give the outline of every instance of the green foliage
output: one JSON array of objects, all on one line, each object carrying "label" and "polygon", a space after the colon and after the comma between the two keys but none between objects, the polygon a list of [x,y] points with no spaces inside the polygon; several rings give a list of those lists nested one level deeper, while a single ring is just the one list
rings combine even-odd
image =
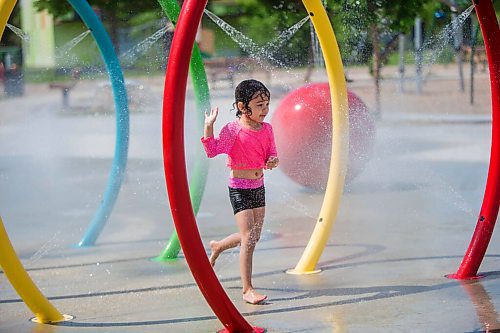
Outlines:
[{"label": "green foliage", "polygon": [[[144,0],[138,1],[122,0],[118,1],[104,0],[90,0],[90,4],[96,13],[102,20],[110,36],[119,55],[135,44],[151,35],[159,28],[155,23],[164,16],[159,4],[156,0]],[[87,30],[84,24],[77,17],[68,1],[52,0],[37,0],[33,3],[38,10],[48,10],[55,18],[55,45],[59,48],[82,32]],[[102,67],[103,63],[98,49],[92,37],[88,36],[76,46],[68,54],[56,55],[57,68],[86,67]],[[139,55],[135,61],[134,66],[142,67],[145,71],[154,70],[161,67],[160,60],[156,61],[164,53],[163,46],[160,41],[144,54]],[[123,43],[119,43],[120,38]]]},{"label": "green foliage", "polygon": [[55,27],[56,62],[56,68],[71,68],[77,66],[81,67],[102,65],[102,60],[98,49],[92,37],[89,35],[81,41],[73,48],[69,51],[62,54],[57,51],[64,48],[64,45],[88,29],[80,22],[66,22]]},{"label": "green foliage", "polygon": [[340,16],[342,21],[346,24],[361,28],[365,28],[374,25],[384,28],[391,31],[407,33],[412,29],[415,17],[419,15],[425,14],[426,4],[436,1],[424,0],[411,0],[403,1],[381,0],[346,0],[341,3],[334,1],[329,1],[328,4],[332,9],[335,14]]},{"label": "green foliage", "polygon": [[[153,11],[160,12],[160,6],[156,0],[143,0],[139,1],[125,0],[118,1],[110,0],[93,0],[88,2],[93,8],[97,8],[102,12],[104,20],[108,17],[116,17],[122,24],[126,24],[128,20],[139,14],[149,11]],[[55,18],[60,18],[65,16],[73,11],[71,6],[68,1],[54,0],[36,0],[34,3],[35,7],[39,10],[47,9]]]},{"label": "green foliage", "polygon": [[[250,38],[258,45],[263,46],[277,36],[283,31],[299,21],[307,15],[302,5],[301,1],[282,1],[236,0],[233,5],[221,4],[216,2],[212,4],[209,2],[209,9],[215,14],[221,17],[238,30]],[[308,57],[308,50],[310,34],[308,24],[306,24],[273,56],[279,63],[283,63],[288,66],[301,65],[307,63]],[[216,25],[209,22],[204,24],[204,27],[213,29],[216,34],[216,43],[217,53],[222,55],[233,54],[245,54],[237,44],[231,41],[229,37],[225,36]]]},{"label": "green foliage", "polygon": [[[382,53],[389,42],[399,33],[411,33],[416,16],[429,17],[432,22],[434,10],[443,6],[436,1],[424,0],[412,0],[396,2],[391,0],[347,0],[341,1],[327,0],[326,8],[334,27],[343,58],[349,63],[367,63],[373,51],[371,36],[369,32],[371,27],[375,27],[379,32],[381,38],[380,43]],[[236,0],[234,5],[214,3],[210,8],[215,14],[220,16],[256,42],[262,44],[271,40],[275,35],[289,27],[307,15],[301,1],[277,0]],[[309,61],[308,56],[311,40],[309,25],[307,24],[297,32],[287,45],[283,48],[278,56],[280,62],[292,65],[303,65]],[[223,44],[228,46],[227,39]]]},{"label": "green foliage", "polygon": [[60,18],[69,15],[67,14],[73,12],[72,8],[68,1],[62,1],[40,0],[35,0],[34,3],[34,7],[39,11],[46,10],[56,18]]},{"label": "green foliage", "polygon": [[[39,69],[31,69],[25,68],[24,71],[24,76],[25,82],[30,83],[42,83],[51,82],[59,79],[56,75],[55,70]],[[67,77],[67,80],[69,80],[69,77]]]},{"label": "green foliage", "polygon": [[[452,47],[448,47],[440,51],[436,59],[435,58],[435,63],[442,64],[448,64],[453,61],[454,55],[455,55],[454,51]],[[415,53],[412,51],[406,51],[404,55],[404,63],[407,65],[415,65]],[[399,65],[399,54],[393,52],[387,61],[387,65]],[[433,57],[432,50],[426,50],[424,56],[423,54],[424,59],[429,59]]]},{"label": "green foliage", "polygon": [[[104,66],[100,52],[94,40],[90,34],[69,51],[62,54],[58,50],[64,49],[64,45],[79,35],[87,29],[82,22],[64,22],[55,26],[56,63],[56,67],[65,69],[77,67],[95,69],[103,68]],[[136,70],[143,73],[147,73],[156,72],[162,70],[162,63],[165,62],[165,52],[161,40],[156,43],[146,51],[138,53],[136,57],[132,59],[132,63],[127,57],[127,60],[120,56],[130,48],[134,46],[144,39],[152,34],[157,27],[152,27],[146,31],[143,29],[137,29],[137,31],[130,31],[126,34],[129,38],[127,46],[123,47],[123,51],[118,55],[124,69]]]},{"label": "green foliage", "polygon": [[[389,0],[326,0],[326,8],[334,28],[344,61],[348,64],[368,63],[374,51],[371,29],[375,28],[379,32],[380,52],[391,54],[387,48],[397,34],[403,33],[411,36],[415,18],[418,14],[423,19],[426,36],[435,35],[450,21],[451,13],[450,8],[440,1],[422,0],[395,1]],[[265,45],[281,32],[294,24],[307,15],[301,0],[236,0],[232,1],[209,1],[207,8],[252,39],[257,45]],[[157,20],[164,16],[156,0],[130,1],[93,0],[89,3],[102,14],[104,22],[109,26],[109,15],[114,15],[120,28],[138,26],[150,21]],[[303,65],[309,62],[309,52],[311,41],[310,24],[306,23],[274,57],[289,66]],[[217,55],[240,55],[244,53],[236,43],[204,15],[203,26],[214,30]],[[53,0],[36,0],[35,5],[40,9],[47,9],[58,18],[65,18],[72,10],[67,1]],[[82,46],[82,54],[88,51],[88,55],[83,55],[84,61],[90,63],[95,57],[95,49],[88,42]],[[456,0],[458,7],[463,10],[471,5],[470,0]],[[130,33],[139,38],[142,31],[131,27]],[[433,15],[438,11],[443,14],[443,19],[438,19]],[[493,5],[498,9],[500,5],[500,0],[496,0]],[[142,63],[147,64],[146,57],[143,57]],[[60,36],[58,44],[65,38]]]}]

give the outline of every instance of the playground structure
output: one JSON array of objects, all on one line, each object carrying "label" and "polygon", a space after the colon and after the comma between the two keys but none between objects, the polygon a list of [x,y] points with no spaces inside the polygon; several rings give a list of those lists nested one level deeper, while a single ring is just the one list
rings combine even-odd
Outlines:
[{"label": "playground structure", "polygon": [[474,3],[484,37],[490,71],[491,94],[492,106],[492,139],[489,170],[483,202],[474,233],[471,242],[462,262],[456,274],[450,275],[450,277],[460,279],[467,279],[476,278],[479,267],[484,257],[497,219],[500,203],[500,121],[499,117],[500,109],[500,46],[492,41],[500,39],[500,31],[492,3],[489,1],[480,1],[475,0]]},{"label": "playground structure", "polygon": [[[188,60],[197,31],[193,28],[198,26],[206,3],[196,3],[196,1],[185,1],[174,36],[165,83],[163,130],[165,173],[172,215],[188,263],[195,279],[207,301],[228,332],[261,332],[262,328],[252,328],[241,316],[228,298],[210,266],[196,224],[189,198],[184,147],[184,136],[183,125],[185,92],[187,83]],[[316,227],[301,259],[291,274],[306,274],[316,272],[315,267],[326,245],[337,212],[344,183],[348,142],[348,125],[347,92],[339,51],[331,25],[321,2],[304,0],[304,4],[315,27],[324,53],[326,68],[330,82],[330,93],[332,102],[332,159],[324,201]],[[326,47],[328,41],[334,41],[331,47]]]},{"label": "playground structure", "polygon": [[[242,325],[245,329],[249,329],[241,319],[240,320],[239,322],[233,323],[234,317],[232,316],[238,317],[238,313],[234,308],[232,313],[230,312],[227,318],[229,321],[226,327],[229,331],[233,330],[238,330],[240,329],[238,325]],[[182,194],[185,196],[178,195],[178,191],[174,190],[174,193],[170,200],[172,205],[173,201],[175,206],[176,199],[178,201],[181,206],[186,204],[189,200],[187,199],[189,195],[188,191],[183,190]],[[492,205],[491,205],[493,208],[489,214],[488,220],[490,225],[488,230],[490,231],[489,233],[491,236],[492,230],[491,221],[493,221],[493,226],[496,219],[495,212],[495,202],[496,204],[496,213],[498,213],[498,197],[496,200],[495,197],[492,201]],[[174,144],[172,148],[174,148],[178,150],[170,149],[165,149],[164,154],[165,152],[165,156],[169,156],[166,154],[176,154],[171,156],[171,157],[175,156],[179,156],[183,155],[183,152],[184,148],[183,146]],[[171,159],[166,159],[166,165],[165,169],[166,169],[167,182],[169,182],[169,176],[173,178],[174,179],[170,179],[171,183],[173,181],[182,181],[184,177],[179,177],[181,178],[176,177],[175,178],[173,174],[167,175],[169,168],[175,168],[167,164],[170,160],[173,163],[175,159],[173,158],[169,158]],[[322,250],[321,251],[320,249],[318,254],[318,250],[315,250],[317,258],[313,261],[312,266],[310,263],[305,265],[306,269],[305,268],[304,272],[310,272],[314,270],[316,262],[318,260]],[[196,12],[201,18],[202,10],[203,8],[200,9],[201,5],[197,3],[193,4],[188,1],[186,2],[186,6],[195,6],[190,8],[196,8],[197,12]],[[223,302],[224,304],[225,305],[220,304],[216,304],[213,308],[214,312],[218,314],[218,317],[220,314],[217,312],[222,310],[220,309],[223,308],[228,304]],[[169,89],[174,89],[169,86],[169,82],[174,82],[171,80],[169,81],[167,75],[165,83],[165,93],[169,93]],[[204,253],[204,250],[202,245],[201,244],[201,238],[199,243],[201,246],[191,248],[199,253],[197,254]],[[180,57],[185,59],[189,59],[189,57],[185,57],[187,53],[191,52],[190,48],[186,47],[185,48],[182,52],[185,52],[178,57]],[[164,126],[168,127],[173,125],[172,121],[168,121],[169,117],[168,119],[167,117],[164,123]],[[168,135],[175,136],[179,136],[179,132],[175,132],[174,134],[168,134],[167,130],[166,143],[170,140]],[[313,9],[308,9],[308,12],[316,14],[318,13],[318,7],[317,7]],[[337,192],[344,186],[336,186],[336,188],[337,194],[333,195],[339,197],[341,195]],[[174,101],[167,99],[165,99],[166,103],[170,103],[174,104],[177,103],[175,99]],[[190,236],[185,236],[188,237],[193,236],[195,231],[191,230],[186,234]],[[193,260],[195,261],[200,259],[202,255],[195,255]],[[335,217],[336,211],[335,213],[336,208],[334,206],[333,213],[333,218],[330,218],[331,221],[333,221]],[[323,239],[318,243],[323,243],[323,248],[326,244],[327,239]],[[342,140],[334,140],[334,143],[339,144],[339,141],[342,147]],[[187,39],[192,37],[194,41],[194,37],[191,31],[189,37],[185,37],[187,41]],[[345,162],[345,157],[344,159],[340,158],[338,158],[339,163]],[[321,213],[320,212],[320,217],[318,222],[323,222],[323,218]],[[179,127],[175,127],[170,129],[173,131],[176,130],[176,131],[180,130]],[[171,115],[171,117],[179,117],[179,113],[175,113],[174,115]],[[493,153],[497,151],[498,150],[492,148],[492,159],[494,155]],[[187,261],[190,262],[190,258],[187,257],[190,255],[185,253]],[[342,149],[337,149],[336,148],[335,153],[342,152]],[[323,233],[323,236],[329,234],[329,229],[326,230],[328,231]],[[181,49],[179,46],[179,48],[175,48],[172,50],[177,50],[181,53]],[[213,280],[213,283],[217,283],[217,278],[214,276],[212,277],[216,280]],[[337,133],[344,133],[346,132],[342,130],[338,130]],[[221,317],[221,321],[224,323],[227,322],[225,316],[223,321]],[[178,33],[181,34],[182,29],[178,27]],[[346,111],[345,113],[345,102],[344,104],[344,111],[343,113],[345,118]],[[179,98],[179,94],[174,94],[175,98]],[[325,202],[331,203],[331,202],[336,200],[329,201],[331,200],[325,200]],[[476,271],[472,273],[472,277],[473,276],[477,273],[477,268]],[[494,73],[498,73],[498,71],[493,70],[490,72]],[[184,76],[185,74],[187,78],[187,67],[185,67],[186,70]],[[343,182],[343,179],[342,179],[335,181],[338,182]],[[180,25],[182,21],[180,18],[178,24]],[[180,214],[180,216],[185,217],[186,215],[184,214]],[[494,110],[496,105],[495,101],[493,106]],[[496,122],[494,120],[493,126],[495,126]],[[481,262],[482,256],[479,260],[479,264]],[[163,108],[168,108],[170,104]],[[342,116],[342,112],[338,112],[337,114],[341,114]],[[484,241],[483,244],[484,251],[486,250],[484,246]],[[206,257],[203,257],[202,261],[204,261]],[[315,15],[313,17],[317,17],[320,15]],[[489,60],[490,64],[492,63],[491,59]],[[340,77],[340,74],[337,73],[337,76]],[[182,95],[182,92],[176,92]],[[342,121],[339,121],[338,123],[342,124]],[[323,227],[322,223],[318,224]],[[343,152],[345,155],[345,150],[344,148]],[[342,170],[342,167],[338,168],[338,169]],[[488,183],[489,185],[490,183],[490,177]],[[338,206],[338,200],[340,200],[340,198],[338,198],[337,203]],[[176,220],[174,215],[174,217],[174,223]],[[194,228],[196,228],[196,224],[194,224]],[[178,85],[182,88],[183,85]],[[341,92],[336,92],[341,95]],[[176,185],[173,185],[174,188],[176,188]],[[344,79],[343,78],[339,80],[341,81]],[[191,18],[194,20],[197,18]],[[186,212],[186,214],[189,214],[189,212]],[[329,216],[332,213],[328,213]],[[214,285],[210,285],[211,288]],[[195,271],[193,274],[196,275]],[[342,173],[340,177],[342,178]],[[495,218],[490,218],[493,216]],[[182,237],[181,239],[181,244],[182,242]],[[224,316],[224,314],[223,314],[220,316]],[[316,241],[313,243],[317,243]],[[484,253],[483,251],[483,255],[484,257]],[[195,275],[195,279],[197,278]],[[202,290],[206,290],[208,289],[204,289]],[[182,187],[186,188],[185,186]],[[482,222],[482,219],[481,221],[478,222]],[[203,266],[202,269],[200,270],[203,270]],[[188,34],[188,32],[185,33]],[[477,258],[476,255],[475,258]],[[497,28],[498,30],[498,25]],[[182,37],[177,37],[180,38]],[[175,161],[178,162],[180,161]],[[490,166],[491,168],[491,163]],[[183,184],[186,185],[188,184]],[[193,219],[194,221],[194,216]],[[486,244],[487,246],[487,241]],[[343,72],[342,75],[343,76]]]}]

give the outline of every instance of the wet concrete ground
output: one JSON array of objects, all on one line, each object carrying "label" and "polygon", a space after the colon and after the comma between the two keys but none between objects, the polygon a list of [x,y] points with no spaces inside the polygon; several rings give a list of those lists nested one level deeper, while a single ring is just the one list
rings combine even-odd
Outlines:
[{"label": "wet concrete ground", "polygon": [[[329,243],[319,262],[321,274],[302,276],[284,274],[286,270],[295,266],[310,236],[324,196],[295,184],[278,169],[266,173],[267,215],[262,238],[258,245],[254,260],[254,285],[269,296],[268,304],[257,306],[246,305],[241,300],[237,250],[222,255],[217,262],[216,271],[227,293],[249,322],[273,332],[474,332],[500,329],[497,310],[500,306],[500,243],[498,232],[494,233],[480,271],[484,279],[469,282],[445,279],[444,275],[455,272],[469,243],[482,200],[488,165],[491,131],[487,109],[477,113],[457,114],[445,108],[429,113],[405,113],[405,106],[400,104],[397,110],[387,109],[378,123],[374,154],[363,173],[347,185]],[[114,149],[114,117],[112,113],[90,112],[88,103],[95,83],[85,82],[71,96],[72,110],[61,111],[61,94],[38,86],[28,87],[25,97],[0,100],[0,213],[15,249],[37,286],[61,312],[75,316],[73,320],[57,326],[36,324],[29,321],[33,315],[12,288],[4,274],[0,274],[0,332],[214,332],[222,327],[201,295],[182,256],[176,262],[160,263],[148,260],[160,253],[173,229],[166,193],[161,155],[161,108],[154,109],[161,98],[153,100],[144,112],[132,111],[130,149],[127,176],[114,210],[95,247],[80,249],[75,247],[96,210],[107,180]],[[205,244],[236,230],[226,192],[227,171],[224,157],[212,159],[206,193],[198,217],[198,225]],[[229,106],[232,102],[230,89],[220,85],[213,92],[213,104]],[[200,138],[188,115],[186,137],[189,148]],[[162,93],[161,79],[154,81],[143,79],[151,95]],[[273,107],[277,105],[284,89],[275,81]],[[219,126],[233,118],[227,111],[221,114]],[[360,95],[369,90],[358,77]],[[428,93],[420,98],[427,103],[434,97]],[[193,107],[188,97],[187,110]],[[192,155],[188,149],[188,167]]]}]

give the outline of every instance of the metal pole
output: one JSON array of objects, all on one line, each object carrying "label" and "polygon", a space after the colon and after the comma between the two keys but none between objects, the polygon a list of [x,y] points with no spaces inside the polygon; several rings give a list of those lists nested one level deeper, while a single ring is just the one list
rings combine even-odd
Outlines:
[{"label": "metal pole", "polygon": [[423,59],[422,52],[423,54],[422,45],[422,21],[420,17],[416,17],[414,31],[415,29],[414,36],[415,57],[416,71],[416,88],[419,95],[422,93],[422,65]]},{"label": "metal pole", "polygon": [[405,58],[404,60],[405,52],[405,35],[400,33],[399,38],[399,86],[399,90],[400,92],[404,92],[405,71]]},{"label": "metal pole", "polygon": [[463,29],[461,24],[457,20],[457,15],[456,2],[455,0],[451,0],[452,7],[451,8],[452,12],[451,17],[452,17],[453,27],[455,32],[454,37],[454,47],[456,58],[458,68],[459,78],[459,87],[461,91],[465,91],[464,83],[463,66],[463,61],[462,56],[461,47],[463,40]]}]

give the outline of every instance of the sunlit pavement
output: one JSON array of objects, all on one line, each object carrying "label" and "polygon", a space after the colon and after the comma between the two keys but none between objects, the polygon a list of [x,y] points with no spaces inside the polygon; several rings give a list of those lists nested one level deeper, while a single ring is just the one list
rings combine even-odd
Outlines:
[{"label": "sunlit pavement", "polygon": [[[439,100],[427,90],[421,97],[408,92],[407,105],[399,102],[397,110],[388,102],[397,100],[394,82],[388,80],[383,87],[394,94],[381,101],[386,107],[377,123],[377,134],[373,156],[361,174],[346,186],[331,237],[318,265],[322,270],[320,274],[301,276],[284,274],[286,270],[295,266],[308,241],[324,196],[295,184],[278,169],[266,173],[267,213],[263,234],[254,256],[254,286],[270,297],[266,305],[252,306],[242,302],[240,288],[237,250],[220,255],[215,270],[227,293],[249,322],[273,332],[469,332],[500,329],[496,309],[500,307],[500,232],[494,233],[480,271],[484,278],[469,282],[446,279],[444,275],[456,272],[470,240],[482,200],[489,161],[491,129],[487,82],[478,93],[483,98],[473,107],[479,111],[457,112],[467,101],[445,102],[446,97],[456,93],[456,87],[449,85],[450,93],[441,93]],[[127,176],[111,217],[94,247],[80,249],[76,247],[97,208],[105,187],[114,150],[115,121],[108,97],[97,95],[97,82],[81,82],[70,96],[70,110],[61,110],[61,93],[41,86],[29,86],[24,97],[0,100],[0,212],[14,247],[33,280],[58,310],[76,317],[58,326],[36,324],[28,320],[34,315],[20,299],[4,275],[0,273],[0,332],[214,332],[222,328],[196,286],[183,257],[174,262],[160,263],[148,260],[160,253],[173,230],[163,172],[161,133],[161,106],[162,78],[152,80],[136,79],[145,86],[139,89],[131,114],[130,149]],[[211,161],[206,193],[198,215],[198,225],[205,244],[236,230],[227,196],[227,173],[224,156]],[[235,117],[229,111],[232,101],[232,89],[224,82],[212,89],[214,103],[222,108],[216,128]],[[186,133],[188,168],[192,163],[193,150],[201,135],[194,125],[194,104],[189,90],[186,112]],[[355,81],[350,86],[372,106],[369,79],[350,71]],[[272,78],[273,107],[296,82],[284,87],[279,78]],[[424,108],[420,114],[406,109],[418,110],[417,102]],[[427,110],[433,102],[438,110]]]}]

